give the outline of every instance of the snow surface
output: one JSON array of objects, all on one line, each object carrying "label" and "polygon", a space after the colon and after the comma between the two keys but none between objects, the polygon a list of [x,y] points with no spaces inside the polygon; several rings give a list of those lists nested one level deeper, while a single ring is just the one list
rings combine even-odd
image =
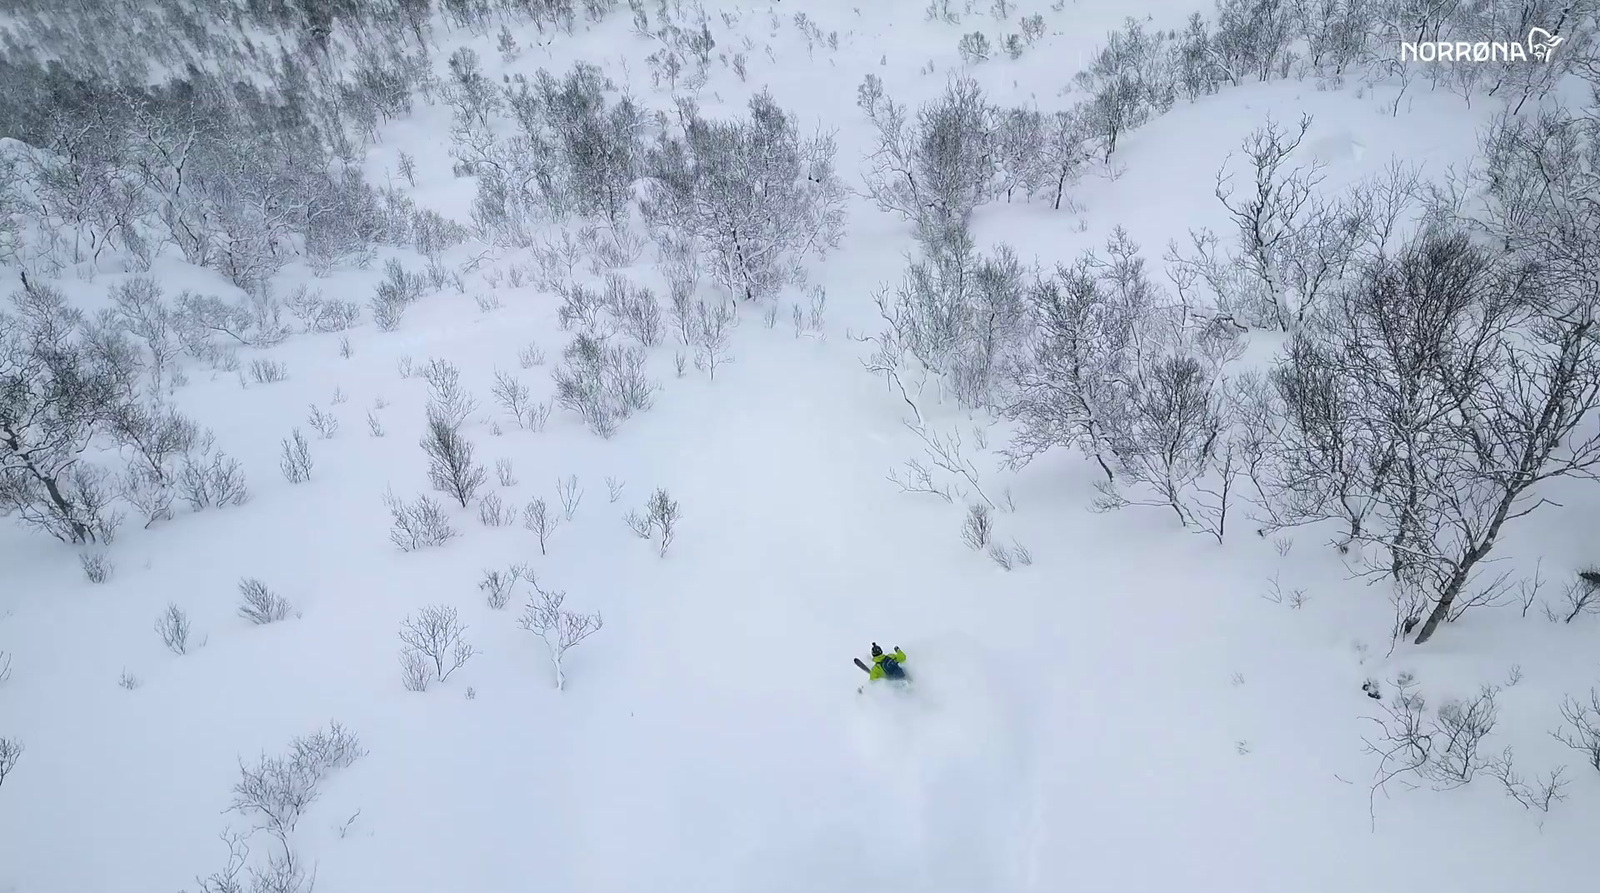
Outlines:
[{"label": "snow surface", "polygon": [[[1487,780],[1451,792],[1395,789],[1369,803],[1374,758],[1361,750],[1373,707],[1360,682],[1409,670],[1432,700],[1470,694],[1521,666],[1522,682],[1505,690],[1494,748],[1512,744],[1529,773],[1579,761],[1549,738],[1560,698],[1600,680],[1594,622],[1556,625],[1506,609],[1470,613],[1427,645],[1386,651],[1390,608],[1309,531],[1285,555],[1244,530],[1223,545],[1180,531],[1158,510],[1090,513],[1092,468],[1064,451],[1012,475],[984,456],[985,487],[1015,495],[999,531],[1031,547],[1036,564],[1007,573],[959,543],[960,506],[899,492],[884,473],[919,452],[897,397],[861,368],[855,334],[876,330],[871,291],[898,278],[911,243],[906,225],[858,200],[844,247],[811,270],[829,294],[826,339],[796,338],[747,309],[726,369],[674,378],[670,346],[651,360],[665,386],[654,407],[604,442],[558,410],[547,431],[490,433],[492,371],[514,370],[548,399],[546,369],[518,370],[517,349],[532,340],[557,356],[556,299],[531,287],[499,289],[504,308],[481,315],[469,294],[431,294],[390,334],[359,328],[344,359],[336,335],[299,336],[265,353],[289,366],[287,382],[249,386],[196,369],[178,399],[248,470],[252,501],[121,534],[108,584],[84,582],[73,550],[12,526],[0,528],[0,649],[14,653],[12,679],[0,688],[0,730],[28,748],[0,794],[0,892],[174,891],[223,864],[219,833],[239,764],[336,719],[358,732],[371,754],[331,776],[294,838],[323,891],[814,891],[885,887],[903,891],[1574,891],[1593,888],[1600,776],[1575,770],[1570,799],[1545,815],[1524,811]],[[1401,156],[1436,174],[1469,158],[1489,105],[1416,88],[1394,116],[1383,93],[1289,81],[1236,88],[1174,110],[1126,136],[1114,159],[1124,173],[1080,183],[1073,212],[1034,202],[979,210],[977,235],[1047,264],[1070,259],[1122,224],[1156,265],[1167,240],[1223,222],[1212,189],[1216,167],[1264,117],[1316,116],[1309,145],[1337,189]],[[796,4],[722,4],[740,17],[732,32],[713,20],[720,52],[751,38],[749,85],[721,69],[701,97],[707,114],[737,110],[763,84],[814,126],[838,130],[840,166],[852,183],[872,134],[853,98],[864,73],[878,73],[896,101],[931,99],[956,67],[959,28],[923,22],[920,5],[818,2],[804,9],[841,47],[808,52],[790,21]],[[455,361],[485,408],[468,429],[483,459],[511,458],[522,482],[504,494],[516,506],[576,474],[586,495],[545,556],[521,527],[483,528],[472,511],[453,511],[462,536],[445,547],[402,555],[388,541],[382,492],[424,492],[422,382],[396,373],[403,356]],[[1058,90],[1131,7],[1083,0],[1056,14],[1038,0],[1051,34],[1020,61],[990,61],[971,70],[999,102],[1070,103]],[[482,599],[480,573],[526,560],[578,610],[603,612],[606,627],[569,654],[567,690],[556,691],[542,644]],[[482,654],[425,694],[402,691],[395,657],[400,619],[435,602],[459,607]],[[445,107],[425,107],[390,127],[369,165],[381,177],[402,148],[418,157],[418,201],[464,220],[472,182],[450,178]],[[1570,575],[1594,543],[1575,520],[1600,507],[1590,487],[1514,528],[1502,547],[1519,568]],[[617,18],[582,38],[528,51],[507,70],[563,69],[585,57],[657,104],[640,60],[654,48]],[[313,440],[314,478],[291,486],[276,472],[278,444],[311,403],[342,421],[334,440]],[[659,486],[682,501],[681,533],[662,559],[620,520]],[[907,650],[914,692],[857,691],[863,676],[851,663],[873,640]],[[258,628],[234,616],[239,577],[257,576],[295,603],[295,618]],[[165,651],[150,625],[169,600],[185,607],[207,645],[182,658]],[[168,288],[230,293],[220,278],[164,259],[153,272]],[[316,282],[326,293],[364,300],[379,277],[379,263]],[[1260,598],[1272,574],[1310,596],[1300,611]],[[1147,1],[1136,10],[1172,26],[1198,4]],[[91,306],[119,276],[62,285]],[[386,438],[368,437],[363,415],[381,396]],[[935,406],[938,425],[984,425]],[[606,477],[627,481],[621,500],[607,502]],[[440,64],[460,36],[441,32]],[[527,260],[507,253],[482,271]]]}]

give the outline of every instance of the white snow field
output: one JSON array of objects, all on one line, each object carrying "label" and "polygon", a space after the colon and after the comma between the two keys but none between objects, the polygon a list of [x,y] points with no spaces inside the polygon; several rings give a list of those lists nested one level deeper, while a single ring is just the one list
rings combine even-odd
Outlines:
[{"label": "white snow field", "polygon": [[[246,504],[122,527],[105,583],[86,581],[75,548],[16,523],[0,525],[0,641],[11,675],[0,687],[0,734],[26,747],[0,789],[0,892],[159,893],[191,888],[227,862],[221,831],[250,832],[257,818],[228,811],[241,769],[336,721],[358,735],[366,755],[328,773],[291,836],[319,891],[614,893],[1144,891],[1344,893],[1552,893],[1593,889],[1600,824],[1600,773],[1552,737],[1562,701],[1600,683],[1600,616],[1553,623],[1515,606],[1471,610],[1424,645],[1392,644],[1386,587],[1354,576],[1322,527],[1293,531],[1280,547],[1241,516],[1223,542],[1184,529],[1158,507],[1094,512],[1094,463],[1062,448],[1015,472],[1001,468],[1007,426],[924,388],[917,405],[933,429],[961,432],[984,493],[1016,506],[995,516],[999,539],[1025,544],[1034,562],[1005,571],[960,540],[965,503],[901,491],[886,474],[924,453],[901,395],[862,366],[880,322],[872,293],[899,281],[914,243],[906,222],[853,195],[843,244],[807,269],[828,296],[821,333],[794,334],[786,291],[775,328],[746,304],[724,367],[676,373],[672,338],[649,353],[656,403],[602,439],[558,406],[541,432],[522,429],[489,398],[496,369],[516,373],[544,401],[565,343],[555,294],[500,279],[530,255],[469,240],[444,256],[459,269],[483,253],[465,292],[430,290],[390,333],[365,320],[348,334],[305,334],[240,357],[282,362],[288,378],[262,385],[192,362],[173,399],[243,465],[252,495]],[[973,216],[981,250],[1003,242],[1048,270],[1125,228],[1158,274],[1167,241],[1228,222],[1213,192],[1215,170],[1264,119],[1314,118],[1304,149],[1327,164],[1324,190],[1339,190],[1401,158],[1435,177],[1475,156],[1478,131],[1503,105],[1413,84],[1395,110],[1393,84],[1328,86],[1290,77],[1187,100],[1121,138],[1109,173],[1094,164],[1059,211],[1042,199],[989,202]],[[999,104],[1065,108],[1072,76],[1128,14],[1178,28],[1199,2],[1024,1],[1011,16],[1042,13],[1048,33],[1021,57],[964,65],[955,50],[961,33],[999,28],[984,9],[953,25],[925,20],[922,2],[708,3],[718,48],[747,47],[748,81],[717,65],[697,97],[706,116],[736,115],[763,86],[809,130],[837,131],[839,173],[856,189],[875,135],[854,95],[867,73],[913,109],[964,70]],[[493,528],[438,493],[460,535],[441,547],[402,552],[391,541],[383,496],[431,492],[421,449],[427,384],[397,371],[404,361],[454,363],[479,406],[463,429],[486,466],[509,459],[517,483],[488,482],[514,510],[540,496],[559,512],[558,481],[575,475],[583,497],[542,549],[521,523]],[[1483,749],[1511,748],[1529,777],[1567,765],[1567,798],[1544,811],[1522,807],[1488,776],[1449,790],[1402,777],[1375,792],[1378,758],[1366,748],[1382,709],[1360,686],[1405,674],[1433,704],[1499,684],[1499,720]],[[641,61],[659,45],[630,31],[625,10],[555,41],[503,63],[489,38],[438,28],[434,63],[474,41],[491,77],[591,61],[653,108],[672,108]],[[1553,505],[1507,527],[1496,570],[1567,579],[1593,559],[1600,488],[1579,480],[1552,489]],[[419,102],[413,115],[387,125],[366,163],[369,177],[393,183],[400,150],[416,157],[415,201],[465,222],[474,180],[451,176],[448,106]],[[524,583],[498,611],[477,585],[484,571],[521,563],[604,626],[566,654],[560,691],[544,643],[516,623],[532,590]],[[423,693],[402,687],[397,630],[428,605],[457,608],[478,655]],[[419,257],[386,249],[367,269],[338,268],[320,280],[296,263],[274,280],[283,293],[302,283],[364,303],[390,256],[420,269]],[[681,503],[683,519],[665,556],[623,522],[659,487]],[[908,652],[909,693],[869,686],[852,662],[876,642]],[[294,607],[283,621],[257,627],[237,615],[240,578],[259,578]],[[169,255],[150,269],[165,290],[237,295],[234,285]],[[91,311],[129,274],[108,263],[91,280],[66,273],[54,284]],[[297,427],[310,439],[311,479],[290,484],[279,471],[280,441]],[[169,602],[188,612],[197,646],[175,655],[151,627]],[[625,274],[665,295],[649,249]],[[792,19],[801,9],[838,47],[809,46]],[[311,405],[339,420],[334,436],[320,439],[304,421]],[[254,831],[249,864],[262,865],[277,843]],[[550,359],[524,369],[517,355],[531,341]],[[1274,336],[1254,333],[1251,355],[1271,356]],[[1264,599],[1272,579],[1305,599]]]}]

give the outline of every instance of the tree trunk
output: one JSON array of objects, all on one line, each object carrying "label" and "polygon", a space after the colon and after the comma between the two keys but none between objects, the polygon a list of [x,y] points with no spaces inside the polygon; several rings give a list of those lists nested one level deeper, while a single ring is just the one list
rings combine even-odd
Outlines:
[{"label": "tree trunk", "polygon": [[1459,565],[1442,591],[1434,607],[1415,639],[1415,644],[1424,644],[1433,636],[1438,626],[1447,619],[1454,600],[1460,593],[1474,568],[1491,550],[1515,500],[1527,486],[1512,487],[1503,493],[1492,520],[1481,541],[1468,550]]}]

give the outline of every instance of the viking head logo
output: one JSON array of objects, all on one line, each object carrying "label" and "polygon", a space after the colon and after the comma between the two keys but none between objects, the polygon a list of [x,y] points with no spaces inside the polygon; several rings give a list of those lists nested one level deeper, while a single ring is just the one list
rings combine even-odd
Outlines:
[{"label": "viking head logo", "polygon": [[1548,62],[1555,48],[1565,41],[1565,37],[1554,35],[1542,28],[1535,27],[1530,30],[1527,42],[1530,54],[1536,59],[1540,61]]}]

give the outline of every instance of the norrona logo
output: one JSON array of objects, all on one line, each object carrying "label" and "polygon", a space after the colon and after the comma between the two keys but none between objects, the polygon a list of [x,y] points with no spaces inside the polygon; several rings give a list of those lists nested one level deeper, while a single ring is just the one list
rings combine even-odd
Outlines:
[{"label": "norrona logo", "polygon": [[1536,26],[1530,30],[1526,42],[1479,42],[1457,41],[1402,42],[1401,61],[1444,62],[1538,61],[1548,63],[1553,52],[1565,39]]}]

